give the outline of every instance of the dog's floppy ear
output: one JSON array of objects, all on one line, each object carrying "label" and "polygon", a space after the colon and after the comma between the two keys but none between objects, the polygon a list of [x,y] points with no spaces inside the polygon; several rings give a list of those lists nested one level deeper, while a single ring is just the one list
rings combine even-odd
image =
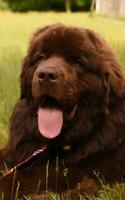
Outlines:
[{"label": "dog's floppy ear", "polygon": [[105,96],[105,100],[104,98],[105,104],[104,103],[105,107],[106,108],[104,108],[107,114],[109,112],[108,108],[109,106],[114,104],[115,102],[113,101],[116,101],[124,96],[125,92],[125,78],[123,73],[120,68],[120,65],[117,69],[116,67],[114,71],[113,70],[105,73],[104,74],[102,77],[102,81],[104,86]]},{"label": "dog's floppy ear", "polygon": [[107,72],[106,74],[101,76],[104,89],[104,109],[107,114],[108,114],[109,110],[108,112],[108,107],[110,100],[110,80],[109,75]]},{"label": "dog's floppy ear", "polygon": [[31,84],[32,77],[31,75],[33,71],[32,67],[29,67],[32,65],[31,60],[32,56],[32,52],[35,40],[37,40],[37,36],[38,37],[47,30],[48,30],[50,26],[46,26],[42,28],[37,30],[33,35],[30,41],[30,42],[27,54],[24,58],[22,64],[22,69],[20,77],[20,79],[21,85],[20,83],[21,90],[20,99],[31,97],[32,93],[31,95],[31,86],[30,88]]},{"label": "dog's floppy ear", "polygon": [[122,72],[122,68],[116,61],[116,66],[112,67],[112,71],[111,69],[107,74],[108,84],[109,82],[110,93],[111,97],[114,96],[118,97],[122,97],[124,95],[125,91],[125,75],[123,71]]},{"label": "dog's floppy ear", "polygon": [[[84,34],[84,36],[86,32],[86,42],[88,39],[89,48],[88,50],[86,46],[85,50],[84,55],[87,55],[85,61],[87,62],[85,64],[92,70],[96,72],[97,73],[98,71],[100,76],[101,74],[101,76],[105,91],[105,101],[107,105],[112,102],[119,98],[122,98],[125,93],[125,75],[122,69],[122,67],[117,60],[116,56],[112,49],[102,37],[98,34],[93,31],[89,30],[87,30]],[[91,49],[91,53],[90,55],[90,51]],[[88,55],[88,59],[87,57]]]}]

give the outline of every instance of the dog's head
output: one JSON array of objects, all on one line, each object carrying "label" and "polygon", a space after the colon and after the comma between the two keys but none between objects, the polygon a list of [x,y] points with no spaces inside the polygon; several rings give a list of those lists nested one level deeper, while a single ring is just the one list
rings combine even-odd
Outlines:
[{"label": "dog's head", "polygon": [[55,138],[61,131],[63,124],[71,122],[78,115],[79,109],[83,109],[87,105],[92,108],[96,108],[96,110],[108,110],[112,95],[113,96],[121,96],[124,88],[123,81],[123,77],[119,65],[116,60],[115,57],[109,47],[101,37],[96,33],[90,30],[71,27],[59,24],[42,28],[33,35],[27,55],[24,59],[21,76],[21,98],[25,98],[27,102],[32,101],[34,102],[37,108],[38,116],[38,124],[40,132],[47,138]]}]

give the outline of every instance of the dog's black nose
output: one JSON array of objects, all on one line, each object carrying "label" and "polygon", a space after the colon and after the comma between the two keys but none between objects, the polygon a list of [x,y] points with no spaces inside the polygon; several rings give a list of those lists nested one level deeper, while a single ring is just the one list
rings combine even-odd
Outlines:
[{"label": "dog's black nose", "polygon": [[58,71],[54,68],[50,67],[47,67],[40,69],[38,73],[38,79],[41,81],[46,81],[44,80],[53,81],[57,81],[59,79],[60,75]]}]

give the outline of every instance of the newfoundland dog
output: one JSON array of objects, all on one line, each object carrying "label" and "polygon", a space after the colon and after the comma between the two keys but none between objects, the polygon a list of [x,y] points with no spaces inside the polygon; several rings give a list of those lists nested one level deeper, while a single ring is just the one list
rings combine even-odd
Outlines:
[{"label": "newfoundland dog", "polygon": [[15,106],[10,121],[10,130],[8,142],[5,148],[0,151],[0,164],[2,172],[0,179],[0,194],[4,193],[4,199],[13,199],[17,196],[23,199],[25,195],[32,195],[33,199],[40,199],[42,200],[47,198],[48,192],[63,195],[63,199],[79,199],[79,195],[85,195],[92,194],[97,195],[100,188],[100,178],[111,184],[115,183],[120,180],[125,174],[125,78],[120,65],[112,51],[100,35],[90,30],[58,24],[47,26],[37,31],[32,37],[27,54],[23,61],[21,74],[20,78],[21,82],[21,92],[20,97]]}]

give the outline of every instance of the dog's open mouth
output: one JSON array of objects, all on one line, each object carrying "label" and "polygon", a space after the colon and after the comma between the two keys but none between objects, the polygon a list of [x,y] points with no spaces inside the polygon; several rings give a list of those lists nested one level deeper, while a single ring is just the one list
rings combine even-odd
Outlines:
[{"label": "dog's open mouth", "polygon": [[67,120],[71,120],[75,115],[77,107],[78,106],[73,106],[73,108],[68,112],[67,113],[62,110],[58,102],[52,98],[50,97],[44,97],[42,100],[42,102],[38,110],[38,127],[40,132],[45,138],[52,139],[58,136],[61,132],[63,126],[64,120],[65,117]]}]

